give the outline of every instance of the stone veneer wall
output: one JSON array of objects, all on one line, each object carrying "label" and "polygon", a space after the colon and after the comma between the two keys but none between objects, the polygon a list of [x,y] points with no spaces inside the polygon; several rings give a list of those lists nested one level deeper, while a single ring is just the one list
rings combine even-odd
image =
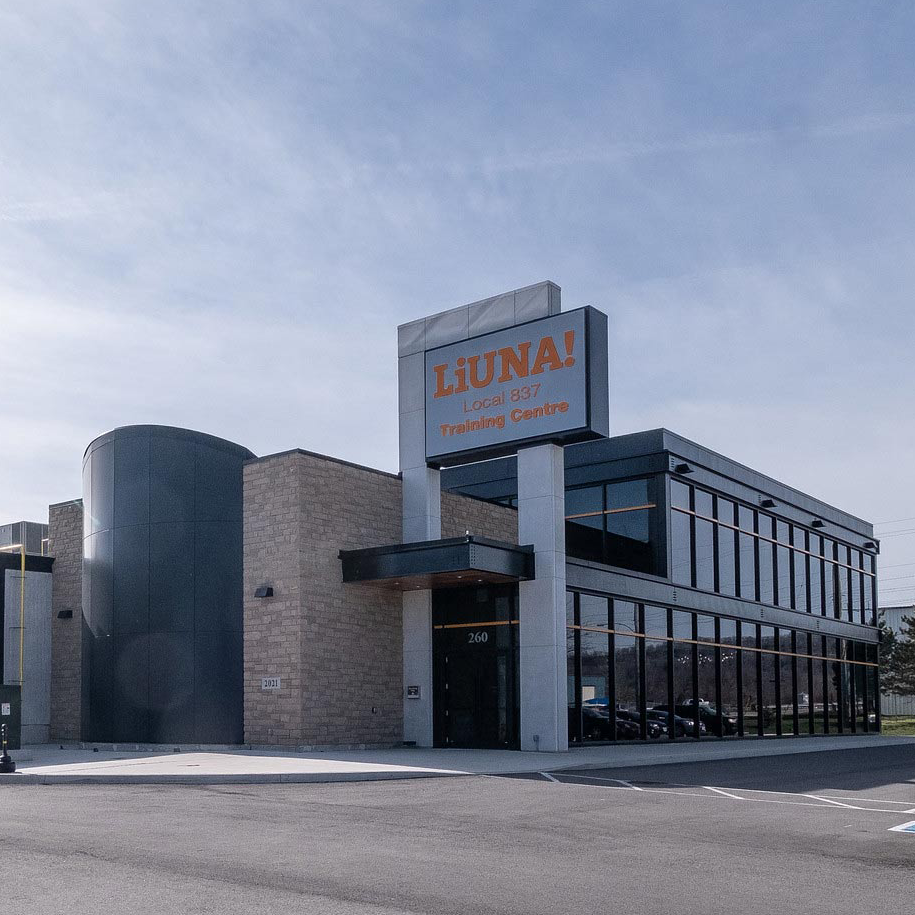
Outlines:
[{"label": "stone veneer wall", "polygon": [[[343,585],[338,551],[401,542],[401,483],[397,476],[297,450],[252,461],[244,469],[244,627],[245,743],[258,745],[327,746],[390,746],[402,741],[402,605],[400,593],[363,585]],[[518,521],[514,510],[447,493],[442,499],[442,537],[461,536],[466,532],[516,542]],[[274,587],[274,597],[259,599],[252,595],[260,584]],[[263,677],[280,677],[280,690],[262,690]]]},{"label": "stone veneer wall", "polygon": [[518,536],[518,517],[515,509],[452,493],[442,492],[442,538],[463,537],[468,530],[470,534],[517,544]]},{"label": "stone veneer wall", "polygon": [[[54,556],[52,586],[51,690],[50,735],[52,740],[79,740],[81,727],[81,703],[82,579],[83,537],[83,505],[81,499],[49,506],[49,555]],[[57,618],[60,610],[72,611],[72,618]]]}]

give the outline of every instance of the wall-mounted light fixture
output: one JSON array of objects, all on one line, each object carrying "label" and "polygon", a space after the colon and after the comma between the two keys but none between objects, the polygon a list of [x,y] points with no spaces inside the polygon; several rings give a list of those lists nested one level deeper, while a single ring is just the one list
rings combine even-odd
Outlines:
[{"label": "wall-mounted light fixture", "polygon": [[873,541],[866,541],[863,545],[865,549],[877,549],[877,544]]},{"label": "wall-mounted light fixture", "polygon": [[773,499],[764,497],[760,498],[759,505],[764,508],[772,508],[776,507],[776,503]]},{"label": "wall-mounted light fixture", "polygon": [[673,469],[675,473],[683,475],[689,474],[693,472],[693,470],[690,465],[684,462],[682,462],[674,465]]},{"label": "wall-mounted light fixture", "polygon": [[274,590],[272,586],[263,585],[256,588],[254,595],[255,598],[269,598],[274,596]]},{"label": "wall-mounted light fixture", "polygon": [[73,618],[73,609],[65,609],[57,612],[57,619],[69,619]]},{"label": "wall-mounted light fixture", "polygon": [[824,521],[818,518],[814,518],[811,523],[811,527],[816,528],[824,528]]}]

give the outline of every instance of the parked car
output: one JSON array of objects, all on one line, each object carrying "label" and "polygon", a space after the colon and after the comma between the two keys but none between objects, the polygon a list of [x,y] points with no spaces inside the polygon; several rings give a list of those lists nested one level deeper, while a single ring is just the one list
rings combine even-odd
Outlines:
[{"label": "parked car", "polygon": [[[682,717],[675,714],[673,718],[673,729],[674,737],[696,736],[696,725],[694,719]],[[653,708],[645,712],[648,719],[670,729],[669,712],[665,709]],[[707,731],[706,725],[700,721],[698,728],[699,736],[705,735]]]},{"label": "parked car", "polygon": [[[737,733],[737,719],[723,714],[721,722],[721,732],[719,732],[717,712],[715,707],[707,703],[701,703],[697,705],[690,703],[674,705],[674,711],[675,715],[694,722],[697,708],[700,724],[705,726],[706,732],[720,736],[729,736]],[[655,711],[668,712],[668,705],[659,705],[654,707]]]},{"label": "parked car", "polygon": [[[611,734],[609,705],[585,703],[582,707],[582,739],[587,740],[612,740]],[[637,740],[641,738],[640,722],[637,715],[618,709],[615,718],[617,740]],[[660,737],[666,730],[654,722],[648,722],[647,731],[649,737],[653,739]]]},{"label": "parked car", "polygon": [[[616,721],[617,739],[641,739],[641,719],[639,714],[618,706],[616,710]],[[601,711],[606,717],[606,728],[609,733],[609,700],[605,696],[585,701],[582,706],[583,714],[588,709]],[[666,724],[646,719],[646,734],[651,739],[656,739],[667,733]]]},{"label": "parked car", "polygon": [[[656,739],[667,733],[667,729],[666,722],[662,723],[657,721],[652,720],[646,716],[647,720],[646,732],[648,737],[652,739]],[[621,719],[626,720],[636,725],[640,733],[641,718],[638,714],[625,709],[617,708],[616,714],[618,722]]]}]

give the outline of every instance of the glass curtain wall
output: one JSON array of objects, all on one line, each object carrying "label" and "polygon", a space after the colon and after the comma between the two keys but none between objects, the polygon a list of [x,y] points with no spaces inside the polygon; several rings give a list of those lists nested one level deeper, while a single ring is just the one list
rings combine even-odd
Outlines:
[{"label": "glass curtain wall", "polygon": [[807,734],[863,732],[880,729],[876,646],[787,628],[781,628],[610,597],[570,592],[567,608],[568,697],[570,742],[745,736],[790,736]]},{"label": "glass curtain wall", "polygon": [[790,609],[876,626],[876,560],[873,554],[787,522],[765,512],[672,478],[670,482],[670,535],[671,577],[674,583]]},{"label": "glass curtain wall", "polygon": [[617,567],[653,574],[667,574],[658,534],[657,500],[655,496],[656,478],[650,477],[570,488],[565,492],[566,548],[569,556],[607,564]]}]

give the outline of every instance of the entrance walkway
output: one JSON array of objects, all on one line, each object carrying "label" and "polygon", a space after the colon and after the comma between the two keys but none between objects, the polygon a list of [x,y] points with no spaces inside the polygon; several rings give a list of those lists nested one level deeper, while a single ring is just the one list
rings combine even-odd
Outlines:
[{"label": "entrance walkway", "polygon": [[574,769],[591,769],[795,754],[892,745],[910,745],[915,765],[915,738],[872,736],[862,736],[714,741],[695,743],[614,745],[577,748],[564,753],[536,753],[515,751],[405,748],[374,750],[304,752],[226,747],[168,749],[158,748],[123,750],[36,745],[13,753],[18,771],[13,775],[0,775],[0,785],[30,783],[35,784],[76,783],[205,784],[327,782],[475,775],[500,775]]}]

